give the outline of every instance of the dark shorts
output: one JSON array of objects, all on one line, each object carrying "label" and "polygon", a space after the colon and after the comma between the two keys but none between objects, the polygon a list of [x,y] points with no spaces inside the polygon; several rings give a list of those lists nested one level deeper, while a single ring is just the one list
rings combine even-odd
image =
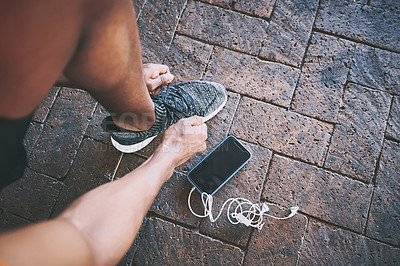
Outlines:
[{"label": "dark shorts", "polygon": [[26,153],[24,147],[22,143],[23,139],[31,121],[32,115],[30,115],[22,119],[14,120],[0,118],[0,190],[9,184],[21,178],[25,170],[27,163],[27,158]]}]

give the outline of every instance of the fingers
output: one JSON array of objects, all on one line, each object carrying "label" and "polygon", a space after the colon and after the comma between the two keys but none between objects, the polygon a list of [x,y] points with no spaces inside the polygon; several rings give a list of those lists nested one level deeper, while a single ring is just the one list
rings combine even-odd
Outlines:
[{"label": "fingers", "polygon": [[154,64],[150,63],[148,64],[144,64],[143,67],[146,71],[150,72],[150,76],[149,77],[153,79],[157,78],[160,74],[165,74],[170,73],[169,68],[168,66],[161,64]]},{"label": "fingers", "polygon": [[153,78],[151,78],[145,79],[146,84],[148,91],[153,92],[154,95],[158,94],[159,90],[158,88],[161,86],[167,85],[169,83],[174,79],[174,75],[168,72],[169,73],[161,74],[157,74],[157,76]]},{"label": "fingers", "polygon": [[[149,63],[145,63],[147,64],[143,64],[143,69],[150,72],[150,71],[155,73],[160,74],[168,73],[169,71],[169,67],[167,65],[159,64]],[[152,78],[154,78],[157,76],[153,76]],[[151,74],[150,76],[151,78]]]},{"label": "fingers", "polygon": [[165,85],[171,82],[172,82],[173,78],[174,80],[174,75],[170,73],[165,73],[167,74],[163,74],[159,76],[161,80],[162,84],[163,83],[162,85]]},{"label": "fingers", "polygon": [[185,119],[187,122],[188,123],[193,126],[197,126],[205,123],[205,121],[204,117],[197,116],[193,116]]},{"label": "fingers", "polygon": [[207,126],[204,122],[204,117],[194,116],[189,118],[183,119],[182,118],[181,123],[183,123],[183,133],[186,135],[191,135],[196,136],[201,140],[205,141],[206,140],[208,136],[207,131]]},{"label": "fingers", "polygon": [[202,124],[198,126],[192,126],[192,127],[194,130],[194,134],[198,136],[201,140],[205,141],[206,140],[208,136],[207,131],[207,126],[206,124]]},{"label": "fingers", "polygon": [[161,92],[161,88],[159,88],[161,87],[157,88],[151,91],[149,89],[150,93],[150,94],[155,95],[156,95]]},{"label": "fingers", "polygon": [[167,154],[168,159],[172,160],[175,167],[181,164],[191,157],[195,154],[206,149],[207,128],[204,117],[196,116],[191,117],[179,120],[176,124],[172,125],[164,134],[163,139],[160,145],[157,150],[158,153],[162,153]]}]

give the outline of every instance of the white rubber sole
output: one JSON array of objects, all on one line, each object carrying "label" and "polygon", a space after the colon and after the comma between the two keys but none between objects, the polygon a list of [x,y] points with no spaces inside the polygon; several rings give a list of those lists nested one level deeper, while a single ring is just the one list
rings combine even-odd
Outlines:
[{"label": "white rubber sole", "polygon": [[227,95],[223,103],[213,112],[206,117],[205,118],[205,122],[209,120],[217,114],[223,109],[226,104],[227,100]]},{"label": "white rubber sole", "polygon": [[[142,149],[150,143],[156,136],[152,136],[154,137],[150,137],[143,141],[142,142],[131,145],[123,145],[119,143],[111,137],[111,141],[113,146],[118,150],[124,153],[132,153],[138,151]],[[208,121],[222,110],[226,104],[227,100],[227,96],[225,100],[214,112],[213,112],[206,117],[205,116],[205,121]]]},{"label": "white rubber sole", "polygon": [[118,150],[124,153],[132,153],[138,151],[142,149],[150,143],[156,136],[152,136],[154,137],[150,137],[143,141],[142,142],[131,145],[123,145],[119,143],[111,137],[111,141],[113,146]]}]

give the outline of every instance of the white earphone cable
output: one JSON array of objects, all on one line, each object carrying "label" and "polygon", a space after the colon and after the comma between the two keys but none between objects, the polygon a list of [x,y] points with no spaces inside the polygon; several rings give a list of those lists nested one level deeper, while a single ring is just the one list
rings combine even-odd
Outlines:
[{"label": "white earphone cable", "polygon": [[[261,203],[255,204],[247,199],[241,198],[230,198],[224,202],[217,216],[214,218],[212,213],[213,201],[213,197],[208,194],[203,192],[201,195],[202,203],[204,207],[204,214],[199,214],[193,211],[191,204],[191,196],[196,187],[193,187],[190,192],[188,198],[188,206],[193,215],[200,218],[204,218],[209,217],[211,222],[215,222],[221,215],[226,205],[228,205],[226,214],[229,221],[233,224],[237,224],[242,223],[248,226],[254,227],[261,230],[264,224],[263,219],[264,215],[272,218],[282,220],[290,218],[294,216],[297,212],[299,208],[297,207],[291,207],[290,209],[291,213],[285,217],[278,217],[271,215],[267,213],[269,210],[268,203]],[[233,211],[231,211],[233,204],[237,205],[233,209]]]}]

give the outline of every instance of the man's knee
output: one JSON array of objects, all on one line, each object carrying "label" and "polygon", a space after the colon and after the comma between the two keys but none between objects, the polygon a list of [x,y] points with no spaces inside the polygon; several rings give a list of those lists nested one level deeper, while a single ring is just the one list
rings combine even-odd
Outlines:
[{"label": "man's knee", "polygon": [[[85,88],[94,88],[98,90],[106,90],[120,86],[124,86],[124,83],[130,74],[132,62],[132,47],[140,44],[138,37],[132,35],[132,28],[137,26],[132,24],[132,20],[135,21],[132,3],[125,0],[110,1],[106,0],[97,1],[93,10],[90,10],[86,19],[83,34],[74,56],[64,71],[66,77],[75,83],[80,85]],[[85,0],[89,2],[95,2],[92,0]]]}]

